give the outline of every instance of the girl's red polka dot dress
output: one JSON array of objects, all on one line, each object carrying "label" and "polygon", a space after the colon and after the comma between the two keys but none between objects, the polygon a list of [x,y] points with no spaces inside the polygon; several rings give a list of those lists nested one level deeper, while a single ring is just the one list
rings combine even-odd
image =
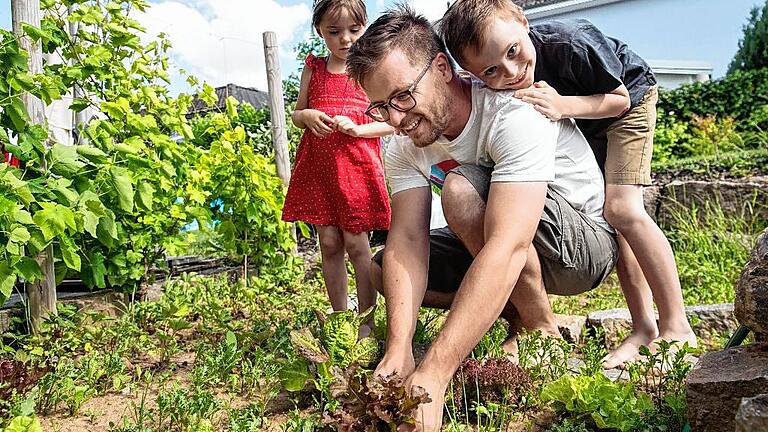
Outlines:
[{"label": "girl's red polka dot dress", "polygon": [[[323,139],[316,136],[309,130],[305,130],[298,148],[282,216],[285,221],[303,221],[311,224],[337,226],[346,231],[355,233],[388,228],[390,219],[390,206],[382,168],[380,138],[357,138],[335,131]],[[332,117],[339,115],[347,116],[357,124],[365,124],[373,121],[364,114],[369,102],[362,89],[344,73],[334,74],[327,71],[325,59],[316,57],[310,54],[305,61],[305,66],[313,70],[308,91],[308,108],[320,110]]]}]

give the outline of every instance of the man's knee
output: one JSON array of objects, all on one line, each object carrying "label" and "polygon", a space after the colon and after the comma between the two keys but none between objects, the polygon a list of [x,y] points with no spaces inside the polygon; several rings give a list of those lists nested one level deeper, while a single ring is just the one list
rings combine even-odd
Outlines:
[{"label": "man's knee", "polygon": [[462,231],[462,227],[473,226],[481,222],[484,216],[485,204],[473,185],[463,176],[450,172],[446,177],[441,194],[441,199],[444,215],[450,227],[457,232]]}]

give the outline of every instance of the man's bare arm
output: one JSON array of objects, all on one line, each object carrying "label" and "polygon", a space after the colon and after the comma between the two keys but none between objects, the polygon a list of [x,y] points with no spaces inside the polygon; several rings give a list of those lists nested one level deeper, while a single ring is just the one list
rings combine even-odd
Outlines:
[{"label": "man's bare arm", "polygon": [[492,183],[485,215],[485,245],[468,270],[457,293],[444,326],[417,371],[419,375],[432,377],[446,386],[455,371],[500,314],[525,264],[528,252],[543,210],[547,187],[546,183]]},{"label": "man's bare arm", "polygon": [[392,220],[383,257],[383,288],[387,311],[388,336],[385,356],[376,371],[385,375],[395,371],[407,376],[413,369],[412,339],[415,331],[418,312],[426,291],[429,250],[429,222],[431,207],[431,192],[429,186],[397,192],[392,199]]}]

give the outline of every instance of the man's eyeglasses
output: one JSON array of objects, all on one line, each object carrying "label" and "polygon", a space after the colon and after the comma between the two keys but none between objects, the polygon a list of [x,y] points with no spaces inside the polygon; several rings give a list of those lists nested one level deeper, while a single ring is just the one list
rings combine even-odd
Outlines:
[{"label": "man's eyeglasses", "polygon": [[382,102],[370,105],[364,113],[378,122],[386,122],[390,119],[389,111],[389,107],[404,113],[413,109],[417,103],[412,93],[420,81],[431,67],[433,58],[409,87],[409,88],[390,97],[386,103]]}]

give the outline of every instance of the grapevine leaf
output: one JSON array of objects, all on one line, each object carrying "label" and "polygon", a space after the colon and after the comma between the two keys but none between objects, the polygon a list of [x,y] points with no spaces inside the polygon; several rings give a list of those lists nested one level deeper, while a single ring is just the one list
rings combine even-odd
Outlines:
[{"label": "grapevine leaf", "polygon": [[30,234],[28,230],[24,227],[17,227],[11,231],[10,237],[10,241],[18,243],[26,244],[30,238]]},{"label": "grapevine leaf", "polygon": [[66,236],[61,236],[60,241],[60,247],[63,260],[67,267],[76,271],[80,271],[81,265],[81,259],[79,255],[79,248],[70,237]]},{"label": "grapevine leaf", "polygon": [[118,197],[118,201],[120,208],[126,212],[131,213],[133,210],[134,203],[133,198],[133,187],[129,173],[126,169],[118,167],[111,167],[110,173],[112,184]]},{"label": "grapevine leaf", "polygon": [[136,196],[136,201],[138,206],[145,210],[150,211],[152,210],[152,204],[155,191],[153,187],[149,183],[143,182],[138,185]]},{"label": "grapevine leaf", "polygon": [[15,268],[20,275],[24,277],[25,280],[32,282],[42,278],[43,274],[39,265],[35,260],[29,257],[23,256],[18,263],[15,264]]}]

